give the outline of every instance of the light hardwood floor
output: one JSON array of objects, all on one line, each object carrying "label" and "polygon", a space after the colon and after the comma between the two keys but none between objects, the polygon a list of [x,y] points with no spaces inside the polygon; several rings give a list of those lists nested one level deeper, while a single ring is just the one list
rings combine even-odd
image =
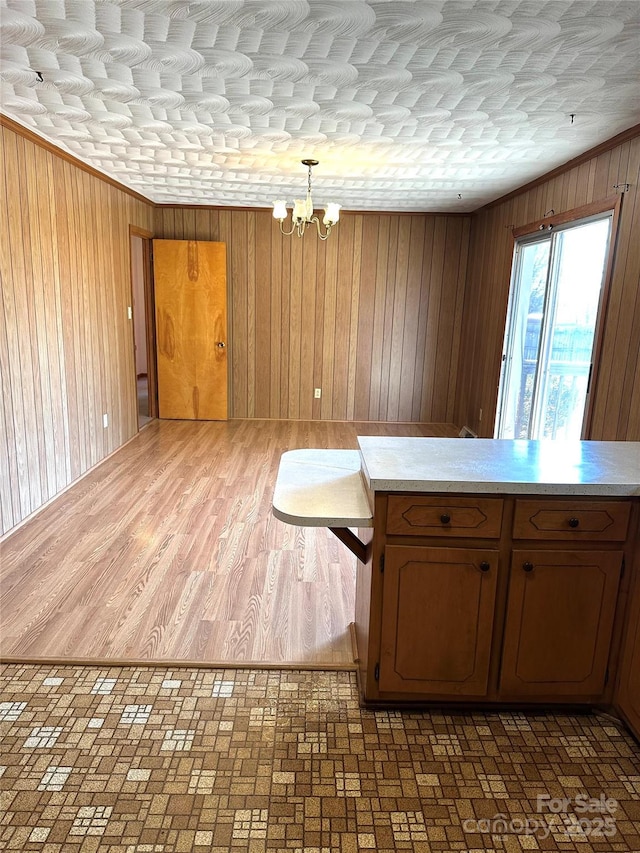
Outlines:
[{"label": "light hardwood floor", "polygon": [[297,528],[279,522],[271,513],[271,500],[280,456],[285,450],[302,447],[357,447],[357,434],[422,435],[456,435],[451,425],[429,425],[239,420],[224,422],[154,421],[125,447],[0,544],[0,615],[1,649],[4,658],[78,660],[261,663],[345,666],[353,663],[348,624],[353,620],[356,559],[326,528]]}]

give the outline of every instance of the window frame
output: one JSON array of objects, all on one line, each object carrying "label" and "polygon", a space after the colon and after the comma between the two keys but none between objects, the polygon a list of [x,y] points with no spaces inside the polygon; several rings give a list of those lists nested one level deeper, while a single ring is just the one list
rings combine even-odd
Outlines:
[{"label": "window frame", "polygon": [[611,225],[603,278],[599,299],[592,354],[591,370],[583,417],[581,440],[590,440],[596,392],[611,288],[611,283],[617,246],[622,194],[614,196],[557,214],[552,210],[549,215],[531,223],[512,229],[513,246],[507,311],[501,353],[501,363],[498,388],[498,397],[494,425],[494,436],[497,436],[501,415],[501,395],[505,378],[504,358],[507,336],[509,332],[513,307],[514,285],[520,262],[517,251],[519,242],[526,242],[527,237],[531,238],[531,242],[535,242],[535,236],[562,226],[567,226],[605,214],[611,214]]}]

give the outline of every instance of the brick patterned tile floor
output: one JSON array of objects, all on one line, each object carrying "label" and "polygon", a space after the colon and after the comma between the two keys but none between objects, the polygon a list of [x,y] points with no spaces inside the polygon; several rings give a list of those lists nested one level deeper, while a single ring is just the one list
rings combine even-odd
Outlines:
[{"label": "brick patterned tile floor", "polygon": [[540,850],[615,853],[640,852],[640,748],[623,730],[604,718],[561,714],[410,712],[361,710],[353,672],[182,669],[13,665],[2,667],[0,706],[0,849],[10,851],[142,853],[346,853],[405,850],[430,853]]}]

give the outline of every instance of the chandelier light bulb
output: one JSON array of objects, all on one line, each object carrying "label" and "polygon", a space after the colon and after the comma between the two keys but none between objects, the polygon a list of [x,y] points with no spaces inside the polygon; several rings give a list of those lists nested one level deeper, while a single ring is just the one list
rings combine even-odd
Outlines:
[{"label": "chandelier light bulb", "polygon": [[274,209],[273,214],[274,218],[282,221],[287,218],[287,214],[286,200],[277,200],[273,202]]},{"label": "chandelier light bulb", "polygon": [[338,222],[340,213],[341,205],[337,203],[328,203],[325,212],[323,219],[323,224],[326,226],[331,226]]}]

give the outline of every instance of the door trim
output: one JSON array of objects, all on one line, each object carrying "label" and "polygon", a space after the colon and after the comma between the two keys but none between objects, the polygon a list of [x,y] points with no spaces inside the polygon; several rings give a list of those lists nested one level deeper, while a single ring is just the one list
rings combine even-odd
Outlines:
[{"label": "door trim", "polygon": [[[155,306],[152,260],[152,245],[153,233],[129,224],[130,277],[131,281],[131,296],[133,300],[133,276],[131,250],[131,237],[137,237],[142,238],[144,303],[146,334],[147,365],[149,412],[149,417],[153,419],[158,418],[157,372],[156,349]],[[134,383],[136,383],[136,372],[134,367]]]}]

